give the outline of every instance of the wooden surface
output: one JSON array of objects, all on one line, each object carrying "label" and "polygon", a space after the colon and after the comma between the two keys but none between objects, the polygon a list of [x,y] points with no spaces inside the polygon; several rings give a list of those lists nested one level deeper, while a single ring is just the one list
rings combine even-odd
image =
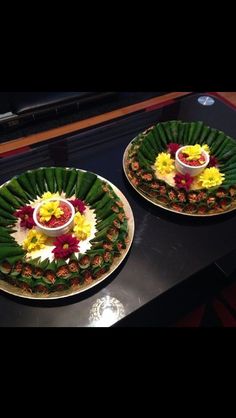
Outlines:
[{"label": "wooden surface", "polygon": [[[41,142],[45,141],[81,130],[95,125],[100,124],[113,119],[150,107],[162,104],[169,101],[182,96],[189,94],[191,92],[173,92],[165,95],[154,98],[141,102],[122,108],[96,116],[49,130],[35,134],[5,142],[0,145],[0,155],[7,152],[15,150],[35,144]],[[225,99],[230,103],[236,106],[236,92],[216,92],[219,96]]]},{"label": "wooden surface", "polygon": [[217,92],[217,94],[228,101],[235,106],[236,106],[236,92]]},{"label": "wooden surface", "polygon": [[93,126],[134,112],[169,101],[182,96],[189,94],[191,92],[173,92],[165,95],[154,98],[119,109],[96,116],[83,120],[69,124],[56,128],[46,131],[24,137],[18,138],[7,142],[3,142],[0,146],[0,154],[14,150],[24,147],[29,146],[36,143],[41,142],[75,132],[85,128]]}]

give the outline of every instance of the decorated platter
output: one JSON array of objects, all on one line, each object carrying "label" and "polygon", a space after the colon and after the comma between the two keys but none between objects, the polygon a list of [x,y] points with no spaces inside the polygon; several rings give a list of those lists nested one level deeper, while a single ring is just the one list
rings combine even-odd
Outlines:
[{"label": "decorated platter", "polygon": [[85,291],[95,286],[114,272],[126,256],[132,243],[134,232],[134,220],[131,208],[123,193],[112,183],[100,176],[88,171],[73,168],[51,167],[46,167],[25,172],[7,182],[0,187],[0,289],[13,295],[31,299],[56,299],[71,296]]},{"label": "decorated platter", "polygon": [[185,215],[202,217],[220,215],[235,210],[236,206],[236,141],[223,132],[208,126],[201,122],[184,122],[173,120],[174,121],[161,122],[136,136],[126,148],[123,158],[123,169],[128,180],[135,190],[144,198],[153,204],[169,211]]}]

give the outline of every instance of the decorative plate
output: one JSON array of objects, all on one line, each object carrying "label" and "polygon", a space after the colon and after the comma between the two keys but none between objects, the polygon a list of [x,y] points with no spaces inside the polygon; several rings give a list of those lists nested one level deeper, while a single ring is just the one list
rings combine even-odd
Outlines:
[{"label": "decorative plate", "polygon": [[90,172],[73,168],[50,167],[28,171],[10,180],[0,187],[0,289],[8,293],[25,298],[36,299],[57,299],[77,294],[93,287],[108,277],[120,264],[127,254],[132,243],[134,232],[134,220],[131,208],[126,198],[116,186],[100,176]]},{"label": "decorative plate", "polygon": [[236,141],[219,130],[207,126],[202,122],[193,122],[169,121],[160,123],[151,127],[133,139],[124,152],[123,161],[123,169],[128,180],[135,190],[143,197],[152,203],[169,211],[191,216],[214,216],[229,212],[236,208]]}]

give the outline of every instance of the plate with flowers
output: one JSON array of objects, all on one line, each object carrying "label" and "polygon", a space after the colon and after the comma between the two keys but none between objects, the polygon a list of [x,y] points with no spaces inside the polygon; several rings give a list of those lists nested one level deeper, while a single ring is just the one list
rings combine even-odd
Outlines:
[{"label": "plate with flowers", "polygon": [[25,172],[15,177],[0,187],[0,289],[8,293],[18,296],[33,299],[57,299],[77,294],[93,287],[109,276],[120,264],[126,256],[132,243],[134,232],[134,220],[131,208],[123,193],[112,183],[100,176],[88,171],[73,168],[51,167],[44,167]]},{"label": "plate with flowers", "polygon": [[190,216],[213,216],[230,212],[236,208],[236,141],[221,131],[206,125],[201,121],[195,122],[184,122],[177,120],[160,122],[136,136],[126,148],[123,158],[123,169],[128,180],[135,190],[143,197],[155,205],[172,212]]}]

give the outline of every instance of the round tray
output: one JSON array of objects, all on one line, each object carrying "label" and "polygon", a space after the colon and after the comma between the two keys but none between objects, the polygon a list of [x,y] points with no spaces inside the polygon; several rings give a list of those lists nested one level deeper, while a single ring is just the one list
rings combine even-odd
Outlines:
[{"label": "round tray", "polygon": [[[236,208],[236,199],[231,203],[231,207],[227,209],[222,209],[215,211],[210,209],[209,212],[203,214],[197,213],[193,213],[183,212],[170,207],[168,203],[164,203],[158,199],[158,196],[152,197],[147,194],[141,189],[132,182],[129,174],[130,174],[129,166],[130,152],[133,146],[134,141],[136,141],[138,137],[135,137],[128,145],[125,150],[123,156],[123,169],[126,177],[128,181],[135,191],[145,199],[154,205],[163,209],[170,212],[175,213],[186,216],[197,217],[207,217],[216,216],[228,213],[234,211]],[[233,141],[232,143],[236,154],[236,144],[234,139],[228,137],[229,140]],[[144,136],[154,128],[155,126],[148,129],[141,134]],[[165,152],[165,148],[159,152]],[[185,123],[185,125],[190,125],[190,123]],[[222,131],[216,131],[220,134]],[[166,181],[166,185],[169,186],[169,185]],[[176,121],[169,121],[171,123]],[[181,123],[183,122],[177,121]],[[236,161],[235,166],[236,168]],[[162,125],[162,123],[159,124]],[[235,183],[236,185],[236,180]]]},{"label": "round tray", "polygon": [[[128,201],[124,195],[116,186],[106,179],[97,174],[97,176],[99,179],[109,184],[118,197],[122,200],[123,206],[124,211],[127,218],[128,226],[128,236],[126,248],[122,250],[119,257],[114,257],[114,260],[108,272],[104,273],[101,277],[88,284],[78,285],[78,288],[71,287],[67,289],[54,291],[46,294],[42,293],[31,293],[25,290],[15,286],[4,280],[0,278],[0,290],[10,294],[16,296],[23,298],[39,300],[57,299],[72,296],[83,292],[94,287],[109,277],[118,267],[122,262],[127,255],[132,244],[134,233],[135,228],[134,219],[133,213]],[[20,239],[20,232],[16,225],[13,229],[17,229],[16,236],[18,233],[18,239]],[[6,182],[1,186],[5,185],[10,182]],[[84,170],[80,169],[79,171],[87,172]],[[74,197],[72,196],[70,199]]]}]

